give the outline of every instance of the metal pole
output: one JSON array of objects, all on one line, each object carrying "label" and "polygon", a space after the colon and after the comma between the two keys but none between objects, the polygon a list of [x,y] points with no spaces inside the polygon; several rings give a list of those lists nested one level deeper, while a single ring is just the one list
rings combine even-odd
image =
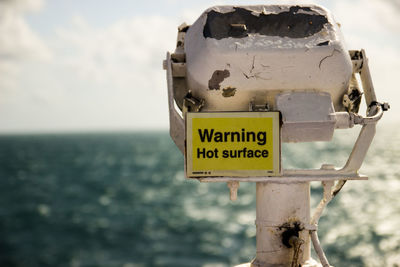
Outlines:
[{"label": "metal pole", "polygon": [[251,264],[252,267],[266,267],[291,266],[293,262],[293,257],[295,252],[295,248],[290,248],[286,246],[284,238],[289,239],[297,234],[302,243],[299,255],[299,263],[301,264],[310,259],[310,241],[309,232],[306,228],[310,225],[310,186],[308,182],[302,183],[285,184],[258,182],[256,185],[256,238],[257,250],[256,257]]}]

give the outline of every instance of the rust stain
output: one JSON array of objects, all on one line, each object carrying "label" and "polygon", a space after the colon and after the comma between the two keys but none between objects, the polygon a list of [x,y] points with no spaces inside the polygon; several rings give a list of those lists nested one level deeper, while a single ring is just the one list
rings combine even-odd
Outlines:
[{"label": "rust stain", "polygon": [[220,83],[226,78],[230,76],[230,74],[229,70],[225,69],[226,70],[217,70],[213,73],[211,78],[208,83],[208,86],[210,90],[219,90],[220,88]]},{"label": "rust stain", "polygon": [[227,87],[223,89],[222,95],[225,97],[230,97],[234,96],[236,92],[236,88],[231,87]]},{"label": "rust stain", "polygon": [[303,230],[305,228],[301,227],[301,222],[287,222],[280,226],[278,229],[287,229],[283,231],[281,235],[282,239],[282,243],[288,248],[291,248],[292,246],[289,241],[291,237],[299,237],[299,232]]}]

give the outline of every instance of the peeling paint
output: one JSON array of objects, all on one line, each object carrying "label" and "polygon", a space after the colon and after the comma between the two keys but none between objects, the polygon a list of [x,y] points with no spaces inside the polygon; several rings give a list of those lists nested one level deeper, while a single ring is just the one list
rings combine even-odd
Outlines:
[{"label": "peeling paint", "polygon": [[213,38],[219,40],[225,38],[242,38],[246,37],[250,34],[257,34],[269,36],[275,36],[295,38],[302,38],[314,35],[323,29],[324,25],[328,22],[327,17],[308,7],[293,6],[287,11],[283,11],[276,14],[255,13],[254,11],[244,8],[234,7],[232,12],[222,13],[212,10],[207,13],[207,20],[203,30],[203,34],[205,38]]},{"label": "peeling paint", "polygon": [[317,46],[325,46],[329,45],[330,41],[328,40],[329,41],[322,42],[317,44]]},{"label": "peeling paint", "polygon": [[232,97],[234,96],[236,92],[236,88],[232,87],[227,87],[223,89],[222,96],[227,97]]},{"label": "peeling paint", "polygon": [[208,83],[208,88],[211,90],[219,90],[220,88],[220,83],[226,78],[230,76],[230,74],[229,70],[225,69],[226,70],[217,70],[213,73],[211,78]]}]

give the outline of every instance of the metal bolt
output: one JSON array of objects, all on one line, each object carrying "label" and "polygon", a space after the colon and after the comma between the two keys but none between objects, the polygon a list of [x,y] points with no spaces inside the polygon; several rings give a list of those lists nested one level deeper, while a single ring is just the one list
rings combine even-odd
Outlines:
[{"label": "metal bolt", "polygon": [[390,107],[389,103],[386,102],[382,104],[382,107],[383,111],[386,111],[390,109]]}]

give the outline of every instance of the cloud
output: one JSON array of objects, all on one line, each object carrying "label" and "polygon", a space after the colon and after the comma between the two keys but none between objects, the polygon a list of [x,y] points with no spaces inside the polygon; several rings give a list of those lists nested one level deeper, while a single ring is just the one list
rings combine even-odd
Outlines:
[{"label": "cloud", "polygon": [[98,83],[103,83],[112,82],[113,84],[124,85],[144,79],[148,81],[152,77],[149,72],[156,73],[160,72],[161,60],[164,56],[167,50],[173,49],[175,43],[177,28],[177,24],[168,19],[158,16],[151,16],[147,17],[137,17],[127,20],[120,20],[105,28],[98,29],[90,26],[82,17],[74,17],[72,27],[68,29],[60,29],[57,31],[60,41],[73,52],[61,58],[66,64],[71,66],[81,76],[92,80]]},{"label": "cloud", "polygon": [[43,2],[39,0],[2,0],[0,3],[0,90],[6,91],[12,89],[15,85],[15,81],[19,72],[19,65],[29,59],[40,60],[49,59],[50,55],[49,51],[43,41],[35,33],[30,27],[25,20],[24,15],[27,12],[37,11],[42,6]]},{"label": "cloud", "polygon": [[36,11],[40,10],[43,6],[44,2],[43,0],[1,0],[0,2],[0,6],[1,10],[6,10],[6,9],[22,11]]},{"label": "cloud", "polygon": [[[57,36],[51,43],[57,62],[53,62],[56,73],[50,74],[60,78],[62,96],[50,104],[59,112],[59,116],[64,118],[65,125],[81,129],[85,128],[90,129],[162,128],[166,128],[168,124],[167,94],[165,72],[162,68],[162,63],[167,51],[174,51],[178,24],[175,20],[159,16],[139,16],[128,19],[121,19],[105,27],[99,28],[91,24],[82,17],[75,16],[68,27],[57,29]],[[70,106],[70,110],[65,108],[66,102]],[[63,124],[58,126],[64,129]]]},{"label": "cloud", "polygon": [[[155,15],[156,16],[140,16],[116,21],[105,27],[96,27],[80,16],[74,16],[67,26],[55,29],[56,35],[46,38],[47,49],[51,51],[52,57],[45,63],[37,64],[23,60],[19,51],[27,51],[27,47],[16,49],[9,45],[10,64],[18,69],[12,80],[20,90],[14,90],[9,101],[0,106],[0,120],[3,122],[0,127],[4,131],[21,131],[28,130],[39,131],[136,129],[145,128],[166,128],[168,124],[167,95],[165,73],[161,66],[167,51],[173,51],[175,46],[178,22],[173,19]],[[19,15],[18,20],[23,18],[14,8],[13,12]],[[44,42],[36,42],[38,48]],[[29,47],[32,48],[35,43],[31,41]],[[23,64],[16,64],[20,58]],[[42,49],[35,49],[37,53]]]},{"label": "cloud", "polygon": [[[161,67],[166,51],[174,51],[178,25],[185,21],[191,24],[207,7],[217,4],[228,4],[227,1],[213,1],[191,4],[177,12],[176,16],[167,16],[158,11],[152,15],[120,19],[101,27],[84,15],[71,17],[69,22],[61,24],[42,40],[38,36],[26,22],[24,15],[28,12],[39,11],[43,1],[0,1],[5,8],[0,8],[0,22],[0,73],[7,79],[0,79],[0,88],[15,88],[9,94],[8,103],[4,104],[4,97],[0,101],[0,130],[24,130],[45,131],[113,129],[168,128],[168,119],[167,96],[165,72]],[[397,16],[399,9],[392,8],[391,2],[359,0],[352,2],[341,0],[335,2],[325,3],[341,24],[349,49],[365,48],[370,60],[372,75],[379,98],[383,100],[400,98],[400,94],[392,89],[399,65],[399,29]],[[396,104],[392,103],[393,108],[384,119],[396,114]],[[260,4],[265,2],[257,0],[253,4]],[[0,94],[5,94],[3,89]],[[5,38],[7,34],[12,36]]]},{"label": "cloud", "polygon": [[399,9],[393,8],[389,1],[365,0],[346,1],[342,0],[333,2],[331,11],[334,12],[335,16],[342,24],[345,28],[350,30],[355,34],[359,33],[371,35],[377,33],[390,34],[394,32],[400,32],[400,21],[398,17],[399,13]]},{"label": "cloud", "polygon": [[384,115],[383,121],[398,121],[398,115],[400,112],[400,91],[395,89],[395,77],[397,77],[400,66],[400,52],[398,48],[400,45],[400,24],[399,13],[400,9],[394,8],[390,1],[365,0],[347,1],[335,1],[330,8],[336,19],[341,23],[343,33],[349,49],[365,49],[367,55],[369,59],[369,64],[374,85],[378,101],[389,101],[392,105],[391,110]]}]

